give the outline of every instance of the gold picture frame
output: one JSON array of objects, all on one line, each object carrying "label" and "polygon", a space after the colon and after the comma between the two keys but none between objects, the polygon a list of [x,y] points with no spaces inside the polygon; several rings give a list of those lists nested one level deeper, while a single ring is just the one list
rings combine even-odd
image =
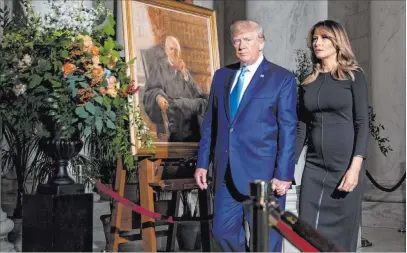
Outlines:
[{"label": "gold picture frame", "polygon": [[203,109],[207,102],[214,72],[220,67],[215,11],[189,4],[167,0],[130,0],[122,2],[123,33],[126,62],[136,57],[136,61],[129,70],[131,76],[140,86],[140,90],[133,97],[135,107],[139,106],[142,117],[146,122],[150,132],[153,136],[154,151],[141,147],[141,141],[135,139],[137,129],[131,127],[131,140],[134,145],[132,151],[133,155],[144,156],[154,156],[158,158],[187,157],[195,155],[198,147],[199,135],[199,127],[202,122]]}]

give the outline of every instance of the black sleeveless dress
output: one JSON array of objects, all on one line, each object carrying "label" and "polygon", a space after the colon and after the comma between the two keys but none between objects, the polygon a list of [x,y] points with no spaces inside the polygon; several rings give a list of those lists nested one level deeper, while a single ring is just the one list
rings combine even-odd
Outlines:
[{"label": "black sleeveless dress", "polygon": [[337,188],[350,165],[353,157],[358,156],[366,157],[367,146],[369,133],[368,102],[367,84],[363,72],[354,72],[356,80],[334,80],[330,73],[320,73],[316,80],[307,85],[300,85],[299,90],[298,115],[299,121],[297,132],[297,160],[305,141],[308,146],[304,171],[302,178],[300,200],[299,217],[307,222],[332,241],[347,251],[356,251],[358,238],[358,232],[361,216],[361,210],[363,181],[365,170],[361,168],[357,187],[350,193],[338,191]]}]

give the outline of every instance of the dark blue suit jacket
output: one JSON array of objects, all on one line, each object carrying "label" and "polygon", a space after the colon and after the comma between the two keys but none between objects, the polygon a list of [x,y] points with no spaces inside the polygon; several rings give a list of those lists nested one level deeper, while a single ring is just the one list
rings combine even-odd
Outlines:
[{"label": "dark blue suit jacket", "polygon": [[208,107],[202,127],[202,136],[199,145],[197,168],[208,168],[210,160],[213,159],[216,179],[215,185],[216,189],[223,181],[225,172],[229,161],[234,184],[241,194],[249,195],[249,183],[257,179],[269,181],[273,178],[284,180],[292,180],[294,175],[295,157],[295,145],[297,118],[296,111],[296,83],[294,75],[287,70],[264,59],[259,66],[242,98],[234,119],[230,120],[229,109],[229,93],[240,64],[236,64],[222,68],[216,71],[213,79]]}]

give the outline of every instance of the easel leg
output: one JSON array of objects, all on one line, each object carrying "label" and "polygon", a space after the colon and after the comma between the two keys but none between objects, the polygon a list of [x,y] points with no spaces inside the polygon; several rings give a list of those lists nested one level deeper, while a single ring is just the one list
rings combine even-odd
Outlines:
[{"label": "easel leg", "polygon": [[[200,213],[200,217],[208,217],[211,212],[211,201],[210,192],[207,190],[200,190],[198,191],[199,203]],[[210,252],[211,250],[211,240],[210,242],[211,236],[211,222],[209,221],[204,221],[206,222],[201,222],[201,236],[202,252]]]},{"label": "easel leg", "polygon": [[[175,242],[177,229],[177,225],[176,223],[174,224],[169,224],[168,227],[167,242],[166,251],[169,252],[174,252]],[[180,203],[181,191],[177,191],[172,193],[172,200],[174,205],[172,207],[171,212],[173,215],[173,217],[177,217],[178,215],[179,205]]]},{"label": "easel leg", "polygon": [[[144,160],[140,162],[139,174],[140,194],[140,202],[141,206],[151,211],[154,211],[153,189],[149,186],[149,182],[154,181],[154,172],[156,167],[160,165],[161,160],[152,161],[148,159],[144,159]],[[142,234],[143,248],[144,252],[157,252],[155,229],[155,219],[147,217],[142,215],[141,218],[142,227],[141,236]]]},{"label": "easel leg", "polygon": [[[119,234],[121,225],[123,205],[116,202],[113,206],[111,222],[112,224],[109,238],[108,249],[109,252],[118,252],[118,247],[120,240]],[[115,185],[114,189],[120,196],[124,196],[124,190],[126,178],[126,172],[123,168],[122,160],[119,156],[117,163]]]}]

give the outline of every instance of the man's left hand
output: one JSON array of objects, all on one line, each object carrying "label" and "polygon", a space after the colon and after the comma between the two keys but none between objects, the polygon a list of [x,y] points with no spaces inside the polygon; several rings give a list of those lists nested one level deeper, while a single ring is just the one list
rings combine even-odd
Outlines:
[{"label": "man's left hand", "polygon": [[290,188],[292,181],[289,181],[279,180],[275,178],[271,180],[271,187],[272,191],[278,193],[276,194],[281,196],[285,195],[289,188]]}]

